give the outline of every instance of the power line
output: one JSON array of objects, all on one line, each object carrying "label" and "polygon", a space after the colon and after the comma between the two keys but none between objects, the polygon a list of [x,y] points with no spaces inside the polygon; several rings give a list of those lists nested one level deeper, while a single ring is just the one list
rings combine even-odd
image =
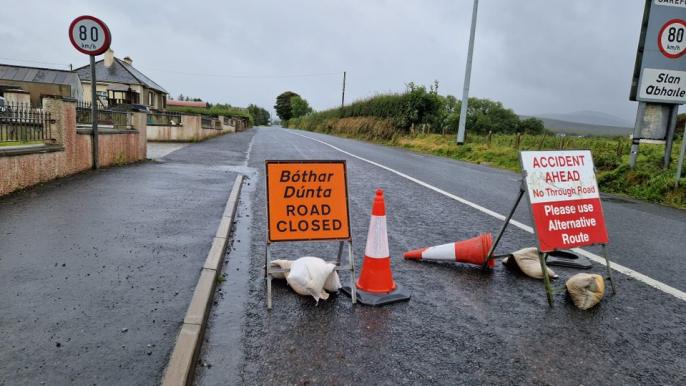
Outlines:
[{"label": "power line", "polygon": [[287,75],[226,75],[206,74],[192,73],[173,71],[156,69],[144,67],[140,67],[140,68],[152,71],[186,75],[199,76],[219,78],[293,78],[306,77],[327,76],[343,74],[343,72],[322,73],[316,74]]},{"label": "power line", "polygon": [[55,63],[45,62],[35,61],[23,60],[7,58],[0,58],[0,60],[6,60],[20,62],[29,63],[44,64],[51,65],[55,65],[65,67],[70,66],[70,64],[60,63]]}]

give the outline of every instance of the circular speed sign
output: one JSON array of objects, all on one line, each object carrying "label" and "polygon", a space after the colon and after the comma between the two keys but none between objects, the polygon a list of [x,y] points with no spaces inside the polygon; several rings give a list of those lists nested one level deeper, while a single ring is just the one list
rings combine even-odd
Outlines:
[{"label": "circular speed sign", "polygon": [[110,47],[111,39],[111,35],[109,30],[105,23],[94,17],[85,15],[77,18],[72,22],[69,28],[69,36],[72,44],[77,50],[85,54],[95,56],[102,54]]},{"label": "circular speed sign", "polygon": [[658,35],[658,45],[661,52],[667,57],[673,59],[679,58],[686,53],[686,22],[678,19],[670,20],[663,26]]}]

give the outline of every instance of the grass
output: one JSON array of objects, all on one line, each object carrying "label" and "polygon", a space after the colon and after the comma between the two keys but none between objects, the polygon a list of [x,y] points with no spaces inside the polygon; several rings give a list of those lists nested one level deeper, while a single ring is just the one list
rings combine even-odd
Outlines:
[{"label": "grass", "polygon": [[464,146],[456,146],[456,134],[398,134],[378,136],[369,134],[382,125],[387,133],[388,122],[381,120],[375,123],[368,118],[363,121],[347,118],[324,123],[316,128],[309,125],[300,128],[397,147],[417,152],[450,158],[504,169],[521,173],[518,157],[519,151],[535,150],[584,149],[591,150],[597,171],[598,183],[601,191],[618,194],[647,201],[679,208],[686,209],[686,178],[679,178],[679,188],[675,187],[676,168],[682,140],[675,141],[671,152],[672,160],[668,169],[663,168],[664,145],[640,144],[639,155],[634,169],[629,167],[631,140],[626,137],[593,137],[589,138],[561,137],[549,134],[536,136],[505,134],[495,134],[488,136],[467,135]]},{"label": "grass", "polygon": [[42,141],[26,141],[22,142],[0,142],[0,147],[16,146],[29,145],[43,144],[46,142]]}]

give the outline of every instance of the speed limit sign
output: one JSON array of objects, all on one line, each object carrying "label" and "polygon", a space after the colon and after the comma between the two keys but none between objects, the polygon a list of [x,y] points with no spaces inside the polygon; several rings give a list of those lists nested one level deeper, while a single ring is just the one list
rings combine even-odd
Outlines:
[{"label": "speed limit sign", "polygon": [[69,37],[74,47],[79,51],[87,55],[96,56],[104,53],[110,47],[111,39],[111,35],[109,30],[105,23],[95,17],[85,15],[77,18],[72,22],[69,28]]},{"label": "speed limit sign", "polygon": [[686,32],[686,21],[675,19],[667,22],[661,29],[658,35],[658,45],[661,52],[669,58],[674,59],[678,58],[686,52],[686,42],[684,36]]}]

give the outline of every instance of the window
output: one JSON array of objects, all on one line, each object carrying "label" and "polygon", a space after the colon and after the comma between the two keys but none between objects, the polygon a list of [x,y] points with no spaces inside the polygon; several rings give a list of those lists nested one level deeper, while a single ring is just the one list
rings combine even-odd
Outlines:
[{"label": "window", "polygon": [[154,94],[153,92],[149,92],[148,95],[148,105],[152,107],[153,105]]}]

